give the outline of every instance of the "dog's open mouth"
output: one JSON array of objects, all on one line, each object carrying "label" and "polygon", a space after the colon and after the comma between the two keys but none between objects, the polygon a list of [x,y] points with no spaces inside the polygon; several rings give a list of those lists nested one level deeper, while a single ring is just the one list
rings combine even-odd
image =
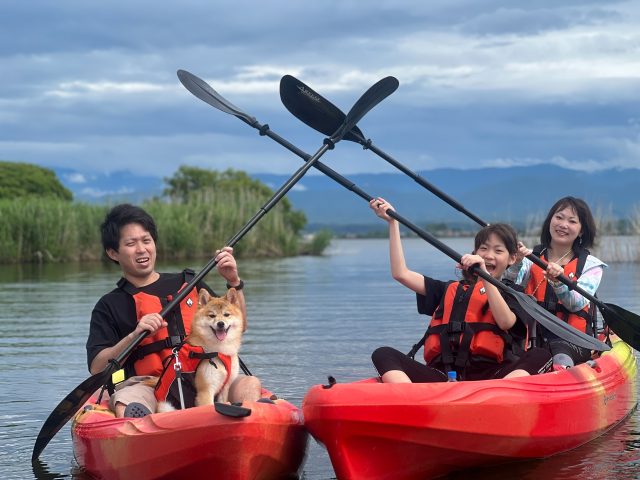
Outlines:
[{"label": "dog's open mouth", "polygon": [[226,329],[222,328],[218,329],[218,328],[211,327],[211,329],[216,337],[219,341],[224,341],[230,328],[232,328],[230,324]]}]

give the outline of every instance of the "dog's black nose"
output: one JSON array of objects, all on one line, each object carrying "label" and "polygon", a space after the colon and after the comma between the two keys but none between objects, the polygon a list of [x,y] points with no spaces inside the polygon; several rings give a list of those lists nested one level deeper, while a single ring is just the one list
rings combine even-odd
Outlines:
[{"label": "dog's black nose", "polygon": [[225,323],[221,321],[218,321],[216,325],[219,330],[220,328],[220,330],[224,329],[225,325]]}]

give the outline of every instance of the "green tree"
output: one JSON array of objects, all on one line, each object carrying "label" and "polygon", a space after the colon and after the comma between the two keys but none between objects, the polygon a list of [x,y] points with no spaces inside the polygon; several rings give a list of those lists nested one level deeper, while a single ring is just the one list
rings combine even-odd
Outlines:
[{"label": "green tree", "polygon": [[267,198],[272,194],[271,189],[260,181],[252,178],[244,172],[228,169],[222,172],[182,165],[172,177],[166,177],[164,180],[168,187],[162,192],[173,201],[182,202],[187,202],[192,195],[196,192],[208,189],[234,189],[255,191],[263,195]]},{"label": "green tree", "polygon": [[[230,169],[221,172],[217,171],[182,165],[172,177],[165,177],[164,181],[167,185],[163,192],[172,202],[187,203],[196,196],[200,196],[204,191],[231,192],[250,192],[257,195],[266,201],[273,193],[271,189],[259,180],[251,178],[246,172]],[[284,211],[284,219],[286,226],[296,233],[300,232],[306,224],[306,217],[302,211],[293,210],[291,203],[287,198],[283,198],[279,203],[278,207]]]},{"label": "green tree", "polygon": [[71,201],[73,197],[72,193],[61,184],[53,171],[45,168],[30,164],[4,161],[0,161],[0,198],[12,199],[22,197],[42,197],[55,198],[67,201]]}]

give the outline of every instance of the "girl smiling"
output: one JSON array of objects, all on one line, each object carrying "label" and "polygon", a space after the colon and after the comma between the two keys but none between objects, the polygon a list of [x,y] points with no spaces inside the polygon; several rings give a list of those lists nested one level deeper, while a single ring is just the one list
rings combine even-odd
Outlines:
[{"label": "girl smiling", "polygon": [[[507,224],[495,224],[481,229],[476,236],[474,253],[462,256],[460,265],[464,272],[464,280],[445,282],[428,277],[409,269],[406,264],[402,247],[398,222],[386,214],[394,208],[381,197],[370,201],[370,206],[378,216],[389,223],[389,232],[391,273],[394,279],[417,294],[418,312],[433,317],[425,336],[424,351],[425,365],[390,347],[381,347],[372,354],[372,360],[383,382],[394,383],[446,381],[450,372],[455,372],[456,377],[466,380],[476,380],[520,376],[539,373],[547,370],[550,365],[550,355],[546,350],[536,348],[525,351],[527,333],[497,287],[472,275],[475,268],[483,270],[499,280],[507,268],[516,261],[517,239],[515,231]],[[516,338],[509,333],[517,333]]]}]

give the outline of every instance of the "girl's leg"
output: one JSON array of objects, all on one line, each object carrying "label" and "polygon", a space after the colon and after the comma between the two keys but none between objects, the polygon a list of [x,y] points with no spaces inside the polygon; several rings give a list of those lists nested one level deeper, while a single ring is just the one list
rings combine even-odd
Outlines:
[{"label": "girl's leg", "polygon": [[543,348],[534,347],[528,350],[516,361],[499,369],[493,378],[512,378],[527,375],[534,375],[546,372],[550,370],[552,364],[552,360],[550,352]]},{"label": "girl's leg", "polygon": [[390,383],[419,383],[442,382],[447,381],[447,377],[443,372],[413,360],[403,353],[391,347],[380,347],[373,352],[372,356],[372,360],[376,369],[381,377],[383,382]]}]

